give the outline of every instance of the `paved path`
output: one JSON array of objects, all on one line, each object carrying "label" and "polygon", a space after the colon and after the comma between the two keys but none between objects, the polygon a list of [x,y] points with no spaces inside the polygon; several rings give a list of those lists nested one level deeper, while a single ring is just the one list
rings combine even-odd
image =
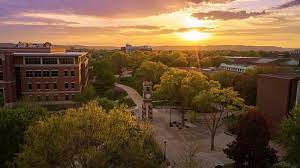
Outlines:
[{"label": "paved path", "polygon": [[135,114],[138,119],[141,119],[141,110],[143,102],[143,99],[137,91],[130,87],[125,85],[120,84],[116,83],[118,84],[115,84],[115,86],[127,92],[128,96],[131,98],[136,105],[135,110],[134,109]]}]

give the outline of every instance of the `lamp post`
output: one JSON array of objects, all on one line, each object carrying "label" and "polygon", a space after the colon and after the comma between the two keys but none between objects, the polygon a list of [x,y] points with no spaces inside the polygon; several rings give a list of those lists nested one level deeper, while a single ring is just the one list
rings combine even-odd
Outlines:
[{"label": "lamp post", "polygon": [[166,155],[167,145],[167,141],[165,139],[164,144],[164,160],[166,160]]}]

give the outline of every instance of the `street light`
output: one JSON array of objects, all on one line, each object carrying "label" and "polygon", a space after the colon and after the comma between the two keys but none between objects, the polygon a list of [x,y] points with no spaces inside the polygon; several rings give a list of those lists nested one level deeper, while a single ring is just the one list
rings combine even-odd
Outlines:
[{"label": "street light", "polygon": [[164,144],[164,160],[166,160],[166,155],[167,145],[167,141],[165,139]]}]

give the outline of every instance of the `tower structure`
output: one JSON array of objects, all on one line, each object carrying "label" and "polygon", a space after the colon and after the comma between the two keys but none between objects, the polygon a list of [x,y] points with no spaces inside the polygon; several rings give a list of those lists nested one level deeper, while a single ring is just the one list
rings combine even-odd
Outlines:
[{"label": "tower structure", "polygon": [[146,81],[144,82],[143,83],[143,97],[142,114],[142,118],[144,121],[149,120],[147,121],[152,121],[153,119],[153,110],[152,99],[153,89],[152,91],[153,86],[152,82]]}]

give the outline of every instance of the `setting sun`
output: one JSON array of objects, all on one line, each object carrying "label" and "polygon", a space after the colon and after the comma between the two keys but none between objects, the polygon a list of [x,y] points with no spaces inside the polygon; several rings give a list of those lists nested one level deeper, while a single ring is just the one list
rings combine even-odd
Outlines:
[{"label": "setting sun", "polygon": [[207,39],[211,36],[210,35],[209,33],[200,32],[196,30],[190,30],[192,31],[184,32],[182,35],[185,40],[192,41],[198,41]]}]

